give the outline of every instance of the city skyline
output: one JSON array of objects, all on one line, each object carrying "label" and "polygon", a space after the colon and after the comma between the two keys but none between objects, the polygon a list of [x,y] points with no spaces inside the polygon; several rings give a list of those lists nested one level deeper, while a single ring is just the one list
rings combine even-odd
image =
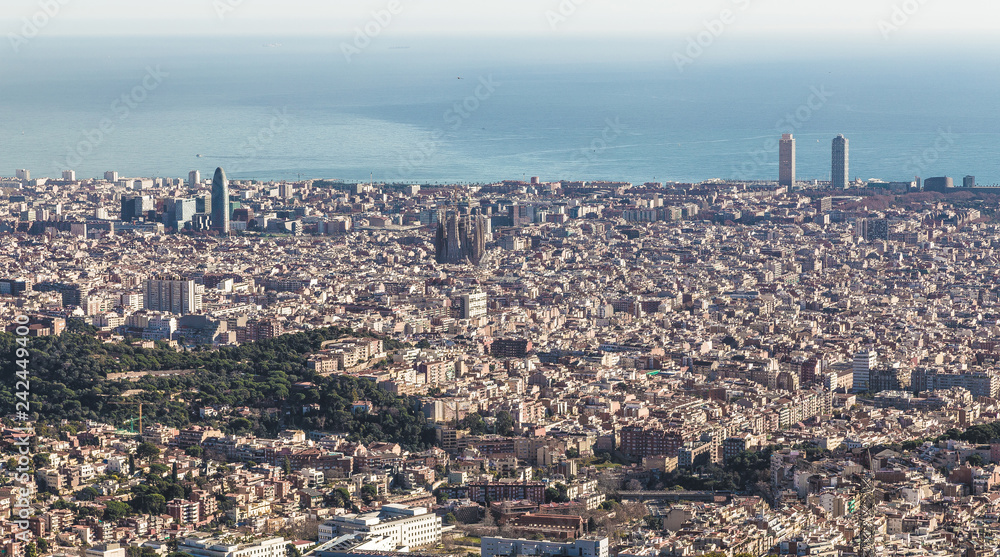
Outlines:
[{"label": "city skyline", "polygon": [[996,72],[998,2],[907,0],[356,0],[7,0],[0,5],[0,137],[0,369],[0,409],[8,458],[0,461],[1,557],[877,557],[1000,557],[1000,72]]},{"label": "city skyline", "polygon": [[[806,181],[828,182],[834,189],[845,189],[852,183],[849,174],[849,139],[839,133],[832,141],[831,173],[829,180],[806,177]],[[778,143],[778,164],[779,172],[777,183],[783,186],[791,186],[797,184],[801,178],[796,173],[797,150],[794,134],[784,133]],[[221,208],[216,205],[215,200],[221,197],[228,198],[228,179],[224,169],[218,166],[214,173],[211,185],[212,211],[212,229],[216,229],[216,222],[221,222],[220,228],[228,232],[228,216],[224,216]],[[464,246],[465,240],[454,240],[465,237],[464,233],[452,234],[450,228],[456,215],[450,215],[447,227],[444,222],[439,223],[439,239],[444,247],[449,243],[449,238]],[[200,170],[192,170],[187,173],[187,185],[193,189],[201,184]],[[977,184],[975,176],[965,175],[962,179],[962,188],[975,188]],[[31,169],[16,169],[14,178],[18,180],[30,180]],[[61,170],[62,181],[76,181],[76,170]],[[118,171],[106,171],[103,178],[118,181]],[[186,205],[178,205],[177,211],[185,215],[189,212]],[[123,214],[132,214],[130,209],[126,211],[123,198]],[[456,253],[468,251],[464,248],[451,250]],[[183,222],[191,219],[189,215],[180,219]],[[950,187],[954,187],[954,178],[946,177],[952,181]],[[448,249],[444,248],[440,253],[447,253]],[[569,175],[569,179],[578,178]],[[408,182],[403,180],[396,183]],[[477,240],[474,244],[482,243]]]}]

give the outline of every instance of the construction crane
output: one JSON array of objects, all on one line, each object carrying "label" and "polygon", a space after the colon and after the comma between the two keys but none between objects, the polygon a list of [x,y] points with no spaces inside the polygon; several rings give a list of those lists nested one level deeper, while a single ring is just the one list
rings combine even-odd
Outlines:
[{"label": "construction crane", "polygon": [[[143,402],[112,401],[107,404],[124,405],[130,406],[134,405],[138,405],[138,409],[139,429],[138,433],[141,435],[143,430]],[[134,417],[130,421],[130,431],[131,429],[131,425],[134,424]]]},{"label": "construction crane", "polygon": [[858,500],[859,506],[856,514],[858,522],[857,557],[877,557],[876,546],[877,531],[875,521],[875,511],[876,503],[875,498],[874,475],[871,470],[872,460],[869,451],[868,456],[869,470],[855,475],[858,486]]}]

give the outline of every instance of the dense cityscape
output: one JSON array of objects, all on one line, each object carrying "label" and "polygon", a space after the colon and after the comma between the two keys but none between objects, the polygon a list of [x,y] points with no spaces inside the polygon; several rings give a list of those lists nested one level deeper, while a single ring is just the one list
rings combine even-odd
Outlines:
[{"label": "dense cityscape", "polygon": [[541,179],[454,185],[309,180],[290,182],[229,180],[223,168],[182,178],[126,178],[111,170],[101,178],[34,177],[28,168],[0,181],[0,304],[6,458],[0,500],[3,557],[286,557],[469,556],[660,557],[773,555],[982,557],[996,555],[1000,536],[1000,188],[978,187],[973,176],[886,181],[850,179],[848,138],[832,139],[831,181],[797,179],[793,135],[780,139],[779,180],[642,183]]}]

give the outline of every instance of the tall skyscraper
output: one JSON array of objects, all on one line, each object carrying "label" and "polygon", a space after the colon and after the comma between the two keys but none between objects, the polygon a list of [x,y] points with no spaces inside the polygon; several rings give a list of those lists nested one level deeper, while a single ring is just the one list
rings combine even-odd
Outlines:
[{"label": "tall skyscraper", "polygon": [[795,149],[795,141],[792,134],[783,134],[782,138],[779,144],[779,185],[791,187],[795,185],[796,178],[795,163],[796,156]]},{"label": "tall skyscraper", "polygon": [[883,218],[861,218],[856,221],[856,235],[863,238],[866,242],[873,242],[879,240],[888,241],[889,237],[889,224],[887,219]]},{"label": "tall skyscraper", "polygon": [[963,187],[968,188],[976,188],[976,180],[975,176],[969,175],[964,177],[963,182]]},{"label": "tall skyscraper", "polygon": [[832,187],[835,189],[846,189],[849,181],[849,141],[841,134],[833,139],[832,152]]},{"label": "tall skyscraper", "polygon": [[220,166],[215,172],[212,184],[212,198],[211,229],[217,231],[221,234],[228,235],[230,231],[229,192],[228,180],[223,169]]},{"label": "tall skyscraper", "polygon": [[149,211],[154,210],[154,199],[150,196],[129,196],[122,196],[120,218],[123,221],[132,221],[141,218],[145,218]]},{"label": "tall skyscraper", "polygon": [[167,198],[164,202],[164,224],[174,228],[179,231],[183,229],[193,218],[196,212],[196,200],[193,198]]},{"label": "tall skyscraper", "polygon": [[197,186],[201,182],[201,178],[200,171],[196,170],[189,171],[188,182],[189,187]]},{"label": "tall skyscraper", "polygon": [[865,392],[869,390],[871,375],[872,370],[876,367],[878,358],[877,353],[873,351],[862,351],[854,354],[853,367],[853,390],[856,392]]},{"label": "tall skyscraper", "polygon": [[445,221],[439,221],[435,240],[436,260],[440,263],[459,264],[467,261],[473,264],[479,264],[485,252],[486,219],[482,216],[466,217],[462,218],[457,215],[453,215]]}]

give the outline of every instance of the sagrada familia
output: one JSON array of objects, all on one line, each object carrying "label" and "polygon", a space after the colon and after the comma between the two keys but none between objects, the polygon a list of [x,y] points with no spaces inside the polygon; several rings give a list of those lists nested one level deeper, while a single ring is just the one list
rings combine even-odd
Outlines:
[{"label": "sagrada familia", "polygon": [[484,216],[465,216],[451,215],[446,222],[439,221],[435,242],[436,256],[436,262],[446,264],[455,264],[470,263],[476,265],[480,263],[485,253],[486,222]]}]

